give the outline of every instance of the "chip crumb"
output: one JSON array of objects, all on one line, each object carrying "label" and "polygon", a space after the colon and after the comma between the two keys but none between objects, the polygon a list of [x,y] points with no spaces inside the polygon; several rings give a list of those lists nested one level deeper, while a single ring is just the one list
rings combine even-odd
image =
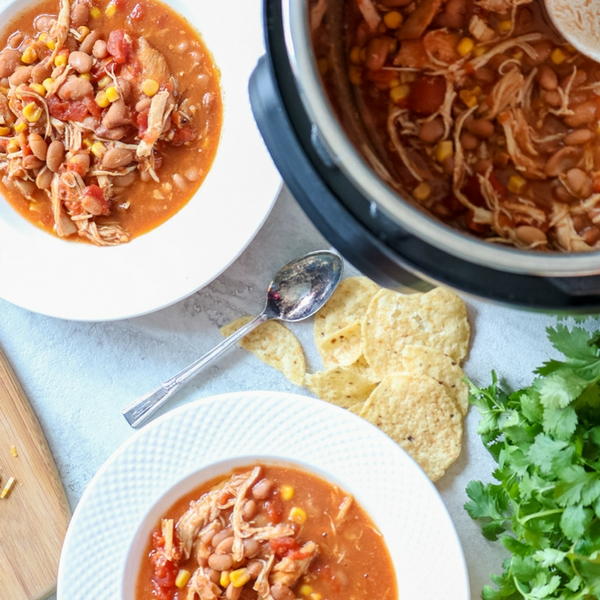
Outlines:
[{"label": "chip crumb", "polygon": [[15,445],[11,445],[10,450],[11,456],[15,458],[16,458],[19,456],[18,451]]},{"label": "chip crumb", "polygon": [[5,499],[9,497],[16,483],[16,479],[14,477],[10,477],[4,487],[0,493],[0,499]]}]

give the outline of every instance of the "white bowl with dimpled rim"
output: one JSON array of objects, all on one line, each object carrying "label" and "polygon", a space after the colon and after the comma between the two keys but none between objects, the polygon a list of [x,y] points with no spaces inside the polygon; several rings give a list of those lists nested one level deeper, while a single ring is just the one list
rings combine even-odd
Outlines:
[{"label": "white bowl with dimpled rim", "polygon": [[[229,2],[187,2],[183,0],[163,0],[194,25],[203,38],[221,72],[224,109],[222,138],[211,170],[196,194],[184,208],[159,227],[122,246],[101,248],[88,244],[61,240],[39,229],[22,217],[0,195],[0,297],[29,310],[65,319],[95,321],[120,319],[144,314],[168,306],[202,288],[224,271],[243,251],[258,231],[269,214],[281,184],[279,176],[262,141],[252,115],[247,89],[250,74],[263,51],[261,12],[261,0],[233,0]],[[0,23],[5,24],[36,1],[0,0]]]},{"label": "white bowl with dimpled rim", "polygon": [[470,600],[467,569],[456,531],[437,490],[413,460],[396,444],[378,429],[349,412],[319,400],[294,394],[271,392],[240,392],[206,398],[175,410],[143,429],[112,456],[90,483],[76,510],[67,535],[60,563],[57,600],[76,600],[90,598],[97,600],[134,600],[135,582],[150,533],[160,517],[175,501],[204,482],[235,467],[259,461],[291,463],[316,473],[353,494],[384,535],[395,568],[400,598],[404,600]]}]

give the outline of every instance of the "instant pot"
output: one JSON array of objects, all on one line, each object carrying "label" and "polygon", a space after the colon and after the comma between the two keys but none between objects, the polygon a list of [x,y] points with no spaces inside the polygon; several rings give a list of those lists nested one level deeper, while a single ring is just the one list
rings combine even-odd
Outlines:
[{"label": "instant pot", "polygon": [[[267,54],[259,61],[250,81],[250,96],[255,117],[266,144],[287,185],[310,219],[335,248],[359,269],[382,285],[425,290],[432,284],[444,284],[482,298],[533,309],[592,311],[600,307],[600,253],[565,254],[524,251],[485,242],[446,226],[406,201],[380,177],[364,157],[367,140],[359,153],[356,137],[352,141],[335,113],[322,84],[312,49],[308,0],[264,0],[264,24]],[[342,10],[345,0],[330,0],[330,5]]]}]

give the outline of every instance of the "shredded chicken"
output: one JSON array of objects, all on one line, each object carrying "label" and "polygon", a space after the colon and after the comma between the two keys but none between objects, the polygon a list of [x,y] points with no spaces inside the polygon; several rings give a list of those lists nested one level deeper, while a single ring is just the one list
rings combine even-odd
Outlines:
[{"label": "shredded chicken", "polygon": [[274,565],[270,578],[271,583],[285,585],[292,588],[296,583],[307,571],[312,561],[316,556],[318,552],[318,547],[314,542],[309,541],[302,546],[299,552],[300,557],[287,556]]},{"label": "shredded chicken", "polygon": [[377,29],[381,21],[381,17],[378,10],[372,0],[356,0],[358,7],[370,29],[374,31]]}]

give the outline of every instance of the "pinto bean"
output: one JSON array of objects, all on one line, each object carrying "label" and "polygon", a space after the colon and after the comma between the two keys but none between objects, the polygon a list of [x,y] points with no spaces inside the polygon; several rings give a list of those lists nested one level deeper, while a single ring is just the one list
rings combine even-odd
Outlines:
[{"label": "pinto bean", "polygon": [[247,567],[249,574],[252,579],[256,579],[262,570],[263,566],[261,560],[251,560],[247,565]]},{"label": "pinto bean", "polygon": [[77,2],[73,7],[71,11],[71,22],[72,26],[76,28],[88,24],[90,14],[89,7],[86,3],[82,2]]},{"label": "pinto bean", "polygon": [[474,119],[467,122],[466,125],[467,130],[474,135],[480,138],[488,138],[493,135],[495,130],[494,125],[491,121],[484,119]]},{"label": "pinto bean", "polygon": [[208,577],[212,582],[216,584],[219,583],[220,577],[220,573],[213,569],[209,568],[205,571]]},{"label": "pinto bean", "polygon": [[42,190],[49,189],[51,185],[53,177],[53,173],[47,168],[43,168],[38,174],[35,182],[37,187]]},{"label": "pinto bean", "polygon": [[275,600],[295,600],[295,595],[289,587],[282,584],[276,584],[271,587],[271,594]]},{"label": "pinto bean", "polygon": [[43,161],[47,160],[46,159],[47,151],[48,147],[47,144],[42,136],[36,133],[33,133],[28,136],[28,143],[31,150],[34,156]]},{"label": "pinto bean", "polygon": [[149,110],[151,103],[151,99],[147,97],[141,99],[136,103],[135,108],[136,112],[141,113],[146,111]]},{"label": "pinto bean", "polygon": [[92,53],[94,57],[100,60],[106,58],[107,54],[108,54],[106,41],[99,39],[94,42],[94,44],[92,49]]},{"label": "pinto bean", "polygon": [[538,81],[541,87],[546,90],[556,90],[558,86],[558,78],[556,72],[546,64],[540,66],[537,76]]},{"label": "pinto bean", "polygon": [[443,122],[441,118],[437,118],[431,121],[427,121],[421,124],[419,132],[419,138],[424,141],[428,143],[432,143],[436,142],[443,136],[444,132],[444,126]]},{"label": "pinto bean", "polygon": [[448,0],[444,11],[438,19],[438,23],[442,26],[457,29],[464,27],[465,23],[468,6],[467,0]]},{"label": "pinto bean", "polygon": [[36,17],[34,21],[34,27],[37,31],[42,32],[47,32],[51,29],[54,24],[56,20],[52,15],[41,14]]},{"label": "pinto bean", "polygon": [[258,555],[260,551],[260,545],[258,541],[254,539],[250,538],[243,541],[244,551],[244,558],[252,558]]},{"label": "pinto bean", "polygon": [[216,554],[226,554],[231,553],[235,537],[231,536],[224,539],[216,546],[215,551]]},{"label": "pinto bean", "polygon": [[9,76],[9,81],[12,86],[17,86],[25,83],[30,80],[33,67],[31,66],[21,66],[16,68],[12,75]]},{"label": "pinto bean", "polygon": [[0,53],[0,77],[8,77],[13,74],[15,70],[20,63],[20,53],[18,50],[7,48]]},{"label": "pinto bean", "polygon": [[39,63],[33,67],[31,74],[32,81],[35,83],[40,83],[42,82],[51,75],[53,68],[52,64],[48,59]]},{"label": "pinto bean", "polygon": [[61,99],[70,101],[73,100],[79,100],[87,96],[91,96],[93,93],[93,87],[90,81],[76,76],[69,76],[66,82],[58,89],[58,94]]},{"label": "pinto bean", "polygon": [[105,127],[100,127],[97,131],[98,136],[110,140],[117,141],[122,139],[126,134],[128,130],[124,127],[117,127],[109,129]]},{"label": "pinto bean", "polygon": [[84,52],[80,51],[70,52],[69,59],[69,65],[73,67],[77,72],[82,73],[89,73],[92,67],[92,59],[90,55]]},{"label": "pinto bean", "polygon": [[79,50],[88,54],[90,54],[96,41],[100,39],[101,35],[99,31],[93,29],[85,38],[80,45]]},{"label": "pinto bean", "polygon": [[102,125],[108,129],[110,129],[130,123],[130,120],[127,107],[124,101],[121,99],[112,104],[102,119]]},{"label": "pinto bean", "polygon": [[127,166],[133,161],[134,155],[132,151],[125,148],[114,147],[108,150],[103,156],[102,163],[103,168],[111,170],[114,169],[118,169]]},{"label": "pinto bean", "polygon": [[177,188],[181,190],[185,190],[186,189],[188,184],[187,183],[184,177],[178,173],[174,173],[172,177],[174,183]]},{"label": "pinto bean", "polygon": [[254,499],[246,501],[242,510],[242,515],[245,521],[249,521],[256,515],[258,507]]},{"label": "pinto bean", "polygon": [[113,182],[115,186],[123,188],[128,187],[133,184],[136,180],[137,176],[135,172],[131,172],[126,175],[114,177]]},{"label": "pinto bean", "polygon": [[555,152],[546,162],[545,169],[546,174],[551,177],[555,177],[573,167],[576,165],[581,155],[581,149],[571,146],[564,147]]},{"label": "pinto bean", "polygon": [[225,596],[226,594],[226,600],[238,600],[241,596],[242,591],[243,587],[238,587],[236,588],[231,582],[227,587],[226,591]]},{"label": "pinto bean", "polygon": [[465,150],[472,150],[476,149],[479,145],[479,141],[477,137],[472,134],[468,132],[463,132],[460,137],[460,141],[462,146]]},{"label": "pinto bean", "polygon": [[567,189],[580,198],[586,198],[591,195],[593,188],[592,180],[586,172],[578,168],[571,168],[566,174]]},{"label": "pinto bean", "polygon": [[252,495],[255,499],[259,500],[263,500],[267,498],[270,494],[274,486],[274,482],[266,478],[263,478],[256,483],[252,488]]},{"label": "pinto bean", "polygon": [[86,174],[89,169],[90,165],[90,155],[86,152],[80,152],[72,156],[69,160],[69,165],[73,168],[80,174],[83,176]]},{"label": "pinto bean", "polygon": [[591,123],[597,119],[597,103],[594,101],[587,101],[571,107],[573,114],[569,115],[564,118],[565,123],[571,127],[579,127]]},{"label": "pinto bean", "polygon": [[214,548],[223,540],[232,535],[233,531],[231,527],[228,527],[216,533],[212,538],[211,543]]},{"label": "pinto bean", "polygon": [[119,89],[122,97],[125,102],[128,102],[131,96],[132,90],[132,85],[129,80],[119,76],[118,81]]},{"label": "pinto bean", "polygon": [[581,231],[580,235],[587,244],[591,246],[595,246],[600,239],[600,229],[596,226],[590,226]]},{"label": "pinto bean", "polygon": [[33,170],[41,168],[45,163],[32,154],[23,157],[22,162],[24,168],[28,170]]},{"label": "pinto bean", "polygon": [[548,41],[542,41],[535,43],[531,44],[534,49],[534,58],[527,56],[527,61],[535,65],[539,65],[545,62],[549,57],[551,53],[553,48],[553,44]]},{"label": "pinto bean", "polygon": [[58,140],[54,140],[49,144],[47,151],[46,162],[49,169],[53,172],[58,172],[58,171],[64,160],[65,152],[65,148],[63,143]]},{"label": "pinto bean", "polygon": [[551,90],[549,91],[541,91],[540,97],[545,103],[552,107],[559,107],[562,102],[560,94],[555,90]]},{"label": "pinto bean", "polygon": [[479,82],[486,83],[491,83],[495,81],[497,77],[495,71],[487,67],[481,67],[475,71],[474,76]]},{"label": "pinto bean", "polygon": [[516,228],[515,232],[518,239],[523,243],[527,245],[538,244],[543,244],[547,243],[547,238],[545,233],[538,228],[532,226],[524,225]]},{"label": "pinto bean", "polygon": [[564,141],[565,145],[580,145],[585,144],[591,140],[594,136],[593,132],[588,129],[582,128],[584,129],[577,129],[565,136]]},{"label": "pinto bean", "polygon": [[208,559],[208,565],[215,570],[220,571],[229,570],[233,565],[233,557],[229,554],[211,554]]}]

